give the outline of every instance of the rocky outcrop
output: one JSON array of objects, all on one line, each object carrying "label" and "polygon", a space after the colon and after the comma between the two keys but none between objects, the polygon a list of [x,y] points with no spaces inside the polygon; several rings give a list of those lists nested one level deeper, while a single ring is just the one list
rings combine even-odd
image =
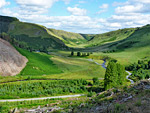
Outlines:
[{"label": "rocky outcrop", "polygon": [[23,56],[12,46],[6,41],[0,38],[0,75],[3,76],[13,76],[19,73],[20,73],[21,70],[25,67],[28,60]]}]

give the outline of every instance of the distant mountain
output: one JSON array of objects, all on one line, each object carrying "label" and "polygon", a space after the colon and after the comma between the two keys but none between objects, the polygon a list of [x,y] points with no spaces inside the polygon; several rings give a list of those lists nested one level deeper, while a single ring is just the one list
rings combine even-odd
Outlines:
[{"label": "distant mountain", "polygon": [[21,70],[25,67],[28,60],[18,52],[17,53],[16,49],[7,42],[4,40],[0,38],[0,75],[3,76],[12,76],[20,73]]}]

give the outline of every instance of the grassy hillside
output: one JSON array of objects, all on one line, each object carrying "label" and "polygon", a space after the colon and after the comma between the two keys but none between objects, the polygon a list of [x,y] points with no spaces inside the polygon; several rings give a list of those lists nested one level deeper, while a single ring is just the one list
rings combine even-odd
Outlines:
[{"label": "grassy hillside", "polygon": [[134,33],[135,29],[133,28],[129,28],[125,29],[120,29],[116,31],[113,31],[101,34],[98,34],[92,37],[92,38],[89,42],[88,40],[87,47],[99,46],[104,44],[113,42],[117,41],[122,40],[128,37],[133,33]]},{"label": "grassy hillside", "polygon": [[22,22],[21,22],[17,19],[12,17],[0,16],[0,23],[2,26],[0,29],[0,33],[2,33],[4,32],[11,36],[15,41],[17,43],[23,47],[27,49],[27,48],[31,48],[34,50],[42,50],[45,48],[49,51],[53,50],[54,49],[58,49],[65,50],[69,48],[66,46],[72,47],[76,47],[77,45],[85,43],[87,40],[87,38],[85,38],[81,35],[77,33],[73,33],[60,30],[51,29],[47,29],[46,27],[39,25],[30,23]]},{"label": "grassy hillside", "polygon": [[90,40],[95,36],[97,35],[95,34],[79,34],[81,35],[87,40],[89,41]]},{"label": "grassy hillside", "polygon": [[67,32],[62,30],[48,29],[50,32],[49,33],[57,37],[64,42],[67,46],[71,47],[75,47],[80,44],[82,44],[86,42],[88,38],[86,38],[81,35],[77,33]]},{"label": "grassy hillside", "polygon": [[21,71],[20,75],[30,75],[28,76],[33,75],[48,75],[61,73],[62,71],[54,64],[53,63],[50,59],[50,55],[47,55],[43,53],[37,53],[29,52],[29,51],[18,48],[16,49],[29,60],[26,67]]},{"label": "grassy hillside", "polygon": [[56,37],[49,34],[48,33],[45,27],[34,24],[21,22],[15,21],[16,22],[12,22],[9,26],[9,29],[7,33],[16,40],[19,44],[23,44],[24,46],[34,48],[32,49],[39,50],[45,48],[47,48],[47,50],[56,49],[66,49],[66,45],[59,39]]},{"label": "grassy hillside", "polygon": [[150,40],[150,25],[147,25],[140,28],[137,28],[134,33],[127,38],[125,39],[112,44],[110,47],[111,47],[118,50],[122,50],[132,48],[146,47],[147,45],[149,48]]}]

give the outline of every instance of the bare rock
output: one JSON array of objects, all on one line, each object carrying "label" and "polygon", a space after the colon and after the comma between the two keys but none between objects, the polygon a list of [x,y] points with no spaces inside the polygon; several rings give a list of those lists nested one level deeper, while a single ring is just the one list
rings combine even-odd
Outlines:
[{"label": "bare rock", "polygon": [[20,73],[21,70],[25,67],[28,60],[23,56],[11,45],[6,41],[0,38],[0,75],[3,76],[13,76]]}]

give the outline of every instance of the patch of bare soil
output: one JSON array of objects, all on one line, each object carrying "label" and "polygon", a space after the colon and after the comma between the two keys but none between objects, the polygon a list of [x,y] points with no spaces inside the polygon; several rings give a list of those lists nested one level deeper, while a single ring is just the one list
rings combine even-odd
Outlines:
[{"label": "patch of bare soil", "polygon": [[11,44],[4,40],[0,38],[0,75],[3,76],[13,76],[19,73],[20,73],[21,70],[25,67],[28,60],[17,51]]}]

